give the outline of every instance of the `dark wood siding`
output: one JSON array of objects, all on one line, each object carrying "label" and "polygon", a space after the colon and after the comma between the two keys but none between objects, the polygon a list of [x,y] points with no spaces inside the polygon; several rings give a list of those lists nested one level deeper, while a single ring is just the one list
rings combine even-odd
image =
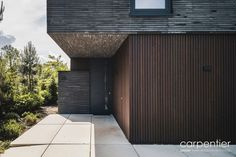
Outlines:
[{"label": "dark wood siding", "polygon": [[236,129],[235,125],[236,119],[236,103],[235,99],[236,95],[235,81],[236,42],[236,35],[218,34],[211,35],[207,34],[198,35],[192,34],[177,34],[175,35],[131,35],[129,38],[131,48],[130,55],[130,78],[130,119],[130,139],[132,143],[156,143],[167,144],[178,143],[183,140],[214,140],[219,139],[229,141],[236,144]]},{"label": "dark wood siding", "polygon": [[173,11],[172,15],[168,16],[144,17],[134,17],[130,16],[130,0],[101,0],[97,1],[91,0],[47,0],[47,16],[48,32],[141,32],[149,31],[162,32],[198,31],[236,31],[236,4],[235,0],[172,0]]},{"label": "dark wood siding", "polygon": [[86,114],[90,113],[90,96],[89,86],[90,88],[89,81],[89,72],[87,71],[74,71],[70,72],[60,72],[59,75],[59,87],[58,94],[59,92],[58,99],[58,103],[59,113],[81,113]]},{"label": "dark wood siding", "polygon": [[129,40],[126,40],[113,58],[113,109],[114,115],[120,126],[123,130],[128,139],[129,139],[130,133],[130,117],[129,119],[130,113],[130,89],[129,91],[130,83],[129,54]]},{"label": "dark wood siding", "polygon": [[90,68],[90,59],[88,58],[71,58],[70,67],[71,71],[85,70],[89,70]]}]

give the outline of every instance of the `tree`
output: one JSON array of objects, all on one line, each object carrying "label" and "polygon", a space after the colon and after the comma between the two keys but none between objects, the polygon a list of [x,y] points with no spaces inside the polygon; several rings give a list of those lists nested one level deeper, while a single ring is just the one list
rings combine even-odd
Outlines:
[{"label": "tree", "polygon": [[5,58],[7,63],[6,63],[8,67],[9,70],[13,72],[16,72],[18,69],[20,59],[19,56],[19,51],[15,48],[10,45],[7,45],[1,48],[3,53],[3,57]]},{"label": "tree", "polygon": [[36,88],[36,78],[35,76],[37,73],[38,68],[37,68],[39,64],[39,58],[38,58],[36,50],[32,42],[28,42],[28,43],[24,48],[24,50],[22,54],[21,55],[21,62],[20,71],[22,75],[23,79],[23,83],[27,86],[27,92],[33,93]]},{"label": "tree", "polygon": [[5,79],[5,75],[4,75],[6,70],[4,69],[6,69],[5,66],[5,59],[4,61],[3,57],[1,52],[0,59],[0,105],[3,99],[3,93],[2,88],[4,84]]},{"label": "tree", "polygon": [[67,71],[68,69],[67,64],[63,63],[62,59],[61,61],[61,56],[56,57],[51,55],[47,56],[50,60],[45,63],[41,66],[39,72],[40,73],[39,80],[39,84],[40,90],[42,94],[45,99],[45,105],[49,105],[56,104],[57,99],[58,79],[58,71]]},{"label": "tree", "polygon": [[55,79],[57,83],[58,76],[58,72],[61,71],[67,71],[68,69],[68,67],[66,63],[65,63],[61,60],[61,56],[55,57],[57,56],[50,55],[48,56],[49,60],[50,61],[48,61],[44,64],[43,65],[43,72],[46,78],[50,77]]},{"label": "tree", "polygon": [[4,87],[3,87],[5,83],[3,82],[5,82],[5,78],[4,74],[5,70],[5,65],[2,55],[2,54],[1,52],[0,59],[0,72],[1,70],[0,75],[0,117],[2,117],[3,108],[4,96],[4,90],[3,92]]},{"label": "tree", "polygon": [[7,78],[7,74],[6,61],[4,58],[3,54],[1,51],[0,58],[0,118],[2,117],[3,113],[4,112],[8,109],[6,108],[10,108],[10,105],[7,104],[11,104],[12,100],[13,102],[11,86],[10,82]]},{"label": "tree", "polygon": [[49,104],[56,104],[58,97],[58,91],[57,93],[58,89],[58,88],[54,78],[51,80],[49,87],[48,88],[48,89],[51,96],[51,99],[49,100]]},{"label": "tree", "polygon": [[66,63],[65,63],[61,60],[61,56],[56,57],[51,55],[48,56],[49,59],[50,60],[45,63],[44,63],[40,69],[41,73],[40,75],[40,79],[43,81],[48,81],[50,82],[45,83],[49,85],[52,79],[54,79],[57,85],[58,81],[58,72],[61,71],[68,71],[68,67]]},{"label": "tree", "polygon": [[20,58],[19,51],[15,48],[10,45],[7,45],[1,48],[2,60],[2,64],[4,63],[5,68],[4,75],[5,73],[5,78],[10,85],[11,89],[10,89],[9,93],[13,95],[14,94],[16,94],[15,91],[18,91],[19,79],[18,75],[19,69],[19,64]]}]

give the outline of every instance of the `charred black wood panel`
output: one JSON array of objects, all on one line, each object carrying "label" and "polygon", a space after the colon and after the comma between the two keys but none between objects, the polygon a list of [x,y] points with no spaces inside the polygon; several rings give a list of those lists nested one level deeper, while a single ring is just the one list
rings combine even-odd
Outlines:
[{"label": "charred black wood panel", "polygon": [[[80,101],[85,101],[89,102],[88,112],[86,109],[86,113],[98,114],[108,114],[111,112],[112,98],[112,68],[110,59],[104,58],[71,58],[71,70],[73,71],[67,72],[60,72],[59,77],[59,101],[58,99],[60,113],[69,113],[70,111],[73,113],[85,113],[80,111]],[[83,94],[77,92],[81,90],[79,85],[86,83],[89,89],[89,94]],[[83,77],[85,71],[90,75],[87,78]]]},{"label": "charred black wood panel", "polygon": [[90,68],[90,59],[88,58],[71,58],[70,67],[71,71],[86,70],[88,70],[89,72]]},{"label": "charred black wood panel", "polygon": [[59,76],[58,103],[59,114],[60,113],[73,113],[77,114],[78,113],[82,114],[86,114],[90,113],[90,93],[89,76],[89,72],[87,71],[72,71],[70,72],[61,72],[60,71]]},{"label": "charred black wood panel", "polygon": [[204,31],[229,31],[236,32],[236,4],[235,0],[194,0],[172,0],[172,14],[169,16],[143,17],[134,17],[130,16],[130,0],[101,0],[97,1],[91,0],[47,0],[47,16],[48,32],[132,32],[161,32]]}]

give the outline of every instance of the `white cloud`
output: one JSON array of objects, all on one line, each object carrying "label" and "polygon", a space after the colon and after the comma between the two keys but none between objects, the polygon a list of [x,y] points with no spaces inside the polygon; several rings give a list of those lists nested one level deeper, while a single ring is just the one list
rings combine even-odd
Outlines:
[{"label": "white cloud", "polygon": [[6,45],[9,45],[13,43],[14,41],[15,43],[15,37],[11,35],[8,35],[4,34],[1,30],[0,32],[0,48]]},{"label": "white cloud", "polygon": [[60,48],[50,37],[47,33],[46,24],[46,0],[22,0],[18,1],[14,0],[3,0],[5,7],[4,18],[0,25],[0,31],[3,31],[4,33],[15,37],[17,39],[11,44],[19,49],[23,49],[25,45],[26,45],[28,41],[32,41],[36,48],[38,53],[42,60],[46,60],[45,59],[49,54],[58,55],[62,55],[62,58],[69,64],[69,58]]}]

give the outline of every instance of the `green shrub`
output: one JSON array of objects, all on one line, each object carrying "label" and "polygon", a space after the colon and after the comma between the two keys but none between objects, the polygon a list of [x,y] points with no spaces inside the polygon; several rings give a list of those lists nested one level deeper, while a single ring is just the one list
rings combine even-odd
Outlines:
[{"label": "green shrub", "polygon": [[11,112],[7,113],[6,113],[4,117],[5,120],[8,120],[13,119],[17,121],[21,118],[20,117],[17,113]]},{"label": "green shrub", "polygon": [[5,150],[9,148],[10,144],[11,141],[0,141],[0,155],[2,152],[3,154]]},{"label": "green shrub", "polygon": [[48,105],[50,102],[52,98],[52,97],[49,91],[47,90],[43,90],[41,91],[40,92],[41,97],[42,96],[44,100],[43,104],[46,105]]},{"label": "green shrub", "polygon": [[14,102],[13,98],[6,97],[4,98],[8,100],[1,100],[1,96],[0,98],[0,110],[1,114],[0,112],[0,118],[4,118],[5,114],[9,112],[11,112],[11,108],[14,106]]},{"label": "green shrub", "polygon": [[51,80],[46,88],[41,88],[40,94],[44,99],[44,105],[52,105],[57,103],[58,94],[57,91],[57,85],[55,81],[55,79],[51,79]]},{"label": "green shrub", "polygon": [[28,111],[34,111],[40,108],[40,107],[43,103],[43,98],[36,94],[26,94],[24,95],[16,96],[15,100],[15,104],[13,108],[13,111],[19,113],[17,114],[21,114]]},{"label": "green shrub", "polygon": [[25,127],[21,124],[16,122],[18,121],[15,120],[9,120],[5,122],[4,122],[1,129],[0,128],[1,138],[5,140],[8,139],[6,140],[11,140],[16,138],[23,132],[24,128]]},{"label": "green shrub", "polygon": [[23,120],[24,121],[26,125],[30,126],[36,124],[38,120],[38,118],[37,114],[34,114],[30,112],[26,112],[22,114]]},{"label": "green shrub", "polygon": [[30,112],[25,112],[20,116],[23,118],[32,113]]},{"label": "green shrub", "polygon": [[57,89],[58,91],[57,86],[57,85],[55,81],[55,79],[51,79],[53,80],[50,82],[49,88],[48,86],[49,90],[50,95],[51,93],[51,98],[49,102],[51,104],[56,104],[57,102],[58,96]]}]

